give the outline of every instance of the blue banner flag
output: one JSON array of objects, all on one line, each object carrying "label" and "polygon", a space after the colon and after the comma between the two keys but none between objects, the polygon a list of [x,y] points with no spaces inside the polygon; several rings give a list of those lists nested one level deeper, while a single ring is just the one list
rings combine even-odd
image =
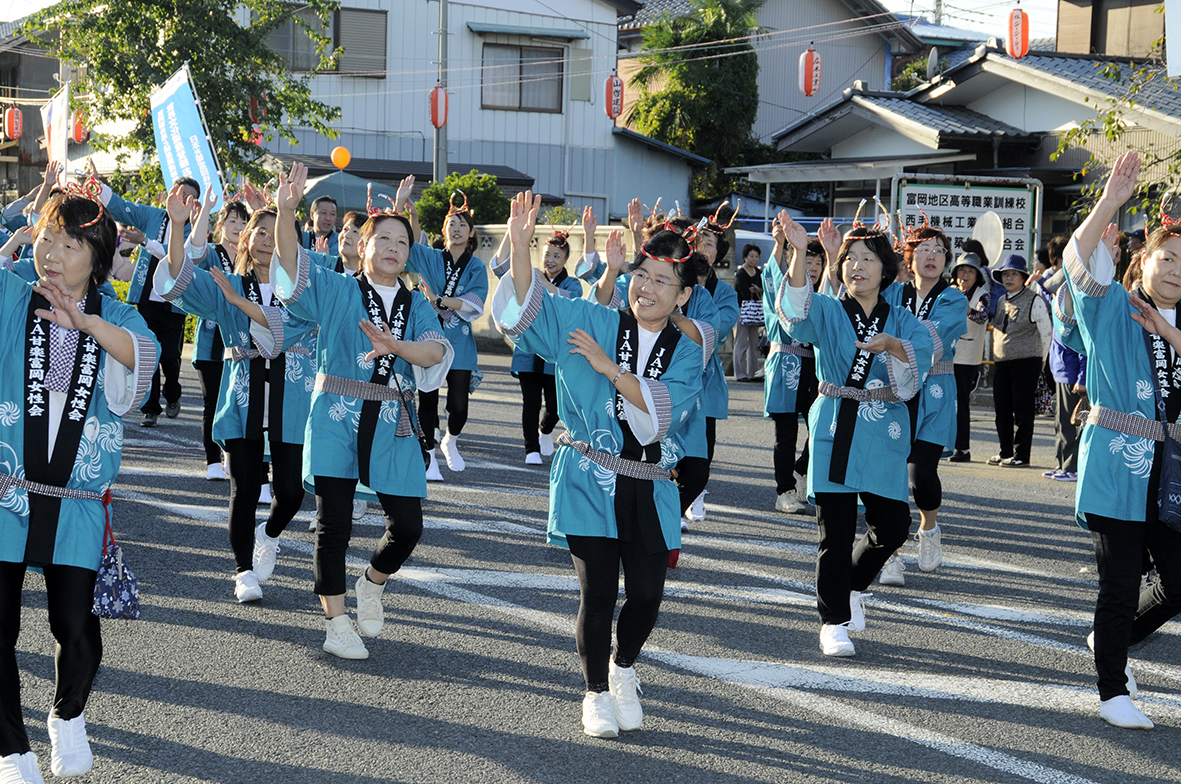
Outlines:
[{"label": "blue banner flag", "polygon": [[201,197],[203,199],[206,187],[212,185],[217,200],[213,208],[215,212],[221,208],[224,184],[206,131],[196,95],[186,65],[151,94],[151,107],[157,152],[164,183],[169,187],[178,177],[190,177],[201,183]]}]

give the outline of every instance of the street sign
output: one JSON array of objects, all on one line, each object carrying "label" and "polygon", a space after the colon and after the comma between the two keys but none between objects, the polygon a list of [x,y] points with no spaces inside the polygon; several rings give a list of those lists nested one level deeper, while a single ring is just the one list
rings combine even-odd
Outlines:
[{"label": "street sign", "polygon": [[[1037,224],[1035,219],[1036,199],[1032,189],[1023,187],[987,187],[973,184],[915,183],[902,181],[899,186],[899,208],[904,230],[921,224],[925,214],[930,225],[943,231],[951,241],[953,253],[958,254],[964,241],[971,238],[978,219],[988,212],[995,212],[1000,219],[1005,232],[1002,254],[1019,253],[1029,259],[1030,249],[1036,247],[1032,231]],[[992,264],[998,259],[989,259]]]}]

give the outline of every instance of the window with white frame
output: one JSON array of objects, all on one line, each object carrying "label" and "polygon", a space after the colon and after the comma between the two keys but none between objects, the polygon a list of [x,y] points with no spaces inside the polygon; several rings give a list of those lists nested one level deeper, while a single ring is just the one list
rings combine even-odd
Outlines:
[{"label": "window with white frame", "polygon": [[[342,51],[334,72],[348,75],[385,78],[387,51],[387,11],[362,9],[340,8],[331,16],[326,26],[311,9],[304,7],[294,11],[294,15],[314,30],[332,40],[334,49]],[[318,71],[319,61],[315,43],[306,30],[294,19],[289,19],[270,33],[268,46],[287,61],[293,71]]]},{"label": "window with white frame", "polygon": [[524,46],[485,43],[483,47],[482,108],[540,112],[562,112],[563,49],[558,48]]}]

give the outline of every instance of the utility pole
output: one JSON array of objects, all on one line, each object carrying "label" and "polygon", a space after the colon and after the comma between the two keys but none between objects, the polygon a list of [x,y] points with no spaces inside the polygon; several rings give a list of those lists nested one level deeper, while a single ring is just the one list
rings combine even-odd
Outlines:
[{"label": "utility pole", "polygon": [[934,0],[933,21],[934,25],[942,25],[943,5],[942,0]]},{"label": "utility pole", "polygon": [[[448,52],[448,0],[439,0],[440,6],[438,41],[439,53],[438,76],[438,84],[445,90],[448,83],[447,74]],[[447,175],[447,135],[446,124],[435,130],[435,142],[433,162],[433,182],[438,183],[443,182]]]}]

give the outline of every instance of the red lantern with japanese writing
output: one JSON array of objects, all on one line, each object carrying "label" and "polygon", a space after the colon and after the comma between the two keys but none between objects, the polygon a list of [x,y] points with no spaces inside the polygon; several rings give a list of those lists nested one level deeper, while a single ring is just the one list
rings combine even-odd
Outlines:
[{"label": "red lantern with japanese writing", "polygon": [[813,97],[819,90],[822,70],[822,57],[813,49],[809,48],[799,58],[799,90],[809,97]]},{"label": "red lantern with japanese writing", "polygon": [[1029,52],[1029,21],[1028,14],[1020,9],[1014,9],[1009,16],[1008,34],[1005,47],[1008,55],[1016,59],[1022,58]]},{"label": "red lantern with japanese writing", "polygon": [[437,84],[431,91],[430,100],[431,123],[436,129],[440,129],[446,124],[448,117],[448,94],[446,90]]},{"label": "red lantern with japanese writing", "polygon": [[604,107],[606,115],[613,121],[622,113],[623,104],[624,84],[622,79],[617,74],[613,74],[606,78],[605,87],[605,98]]},{"label": "red lantern with japanese writing", "polygon": [[88,140],[90,131],[84,124],[84,117],[83,113],[79,111],[74,114],[71,119],[69,139],[76,144],[80,144],[84,143]]},{"label": "red lantern with japanese writing", "polygon": [[4,111],[4,123],[3,130],[5,138],[9,140],[19,139],[22,133],[23,127],[23,117],[22,112],[19,108],[11,107]]}]

